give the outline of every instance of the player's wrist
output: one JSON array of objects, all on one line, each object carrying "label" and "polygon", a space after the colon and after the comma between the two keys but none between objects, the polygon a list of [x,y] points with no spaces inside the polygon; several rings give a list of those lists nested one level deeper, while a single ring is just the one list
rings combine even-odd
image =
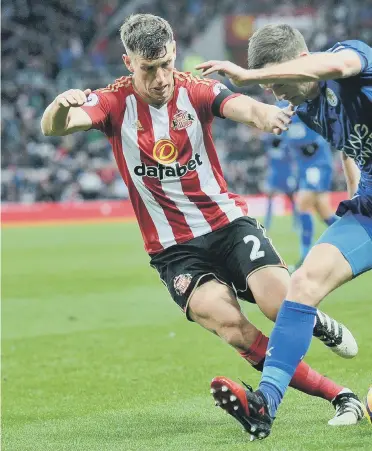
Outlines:
[{"label": "player's wrist", "polygon": [[272,129],[268,130],[268,118],[271,117],[272,113],[272,105],[264,104],[260,102],[256,101],[254,113],[256,127],[264,131],[272,131],[270,130]]},{"label": "player's wrist", "polygon": [[249,82],[251,82],[250,76],[249,76],[251,71],[243,68],[239,66],[239,70],[236,77],[234,79],[234,83],[238,86],[245,86],[249,84]]}]

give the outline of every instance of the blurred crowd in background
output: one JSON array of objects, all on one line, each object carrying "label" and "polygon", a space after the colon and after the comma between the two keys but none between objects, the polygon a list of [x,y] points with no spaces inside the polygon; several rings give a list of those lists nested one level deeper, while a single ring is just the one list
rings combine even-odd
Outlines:
[{"label": "blurred crowd in background", "polygon": [[[4,0],[2,7],[2,115],[1,122],[2,142],[1,165],[2,200],[11,202],[66,201],[103,198],[120,199],[127,197],[127,190],[118,173],[109,144],[100,132],[81,133],[59,138],[45,138],[40,131],[40,118],[47,105],[64,89],[80,87],[98,88],[112,82],[114,77],[127,74],[120,63],[123,50],[118,31],[122,14],[129,10],[130,2],[124,3],[117,0],[48,0]],[[183,69],[183,56],[193,41],[218,14],[251,14],[269,12],[284,16],[294,8],[319,8],[321,18],[307,34],[311,51],[326,49],[338,40],[358,38],[372,45],[372,8],[370,0],[349,1],[345,0],[292,0],[280,2],[280,6],[273,0],[250,1],[245,2],[205,0],[136,0],[130,12],[148,12],[157,14],[169,20],[175,31],[178,48],[177,68]],[[256,130],[237,124],[217,119],[213,128],[217,147],[230,188],[235,192],[247,194],[262,192],[266,161],[259,134]],[[344,189],[344,184],[339,164],[335,164],[334,189]],[[248,94],[270,101],[261,90],[249,90]],[[111,23],[115,33],[107,27]]]}]

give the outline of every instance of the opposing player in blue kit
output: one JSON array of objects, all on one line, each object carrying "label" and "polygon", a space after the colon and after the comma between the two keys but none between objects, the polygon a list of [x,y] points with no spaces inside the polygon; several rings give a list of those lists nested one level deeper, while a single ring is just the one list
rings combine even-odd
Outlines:
[{"label": "opposing player in blue kit", "polygon": [[[242,395],[242,387],[226,378],[217,378],[212,381],[212,392],[223,408],[234,416],[254,437],[265,438],[270,434],[272,423],[295,369],[309,349],[317,304],[333,290],[361,274],[372,269],[372,48],[363,42],[355,40],[348,40],[337,43],[326,52],[309,54],[304,38],[298,30],[286,25],[269,25],[257,30],[250,40],[248,50],[248,71],[229,62],[210,61],[199,66],[205,74],[216,71],[223,72],[237,84],[259,83],[272,90],[277,98],[287,100],[297,107],[296,111],[300,119],[312,129],[323,136],[332,146],[341,151],[350,199],[341,202],[336,213],[341,218],[329,227],[310,251],[303,264],[292,276],[287,296],[280,309],[268,346],[268,351],[259,388],[255,392],[248,390]],[[358,403],[354,397],[350,397],[350,403]]]},{"label": "opposing player in blue kit", "polygon": [[294,218],[294,222],[296,222],[296,209],[294,199],[294,193],[296,190],[296,179],[294,173],[294,163],[293,158],[288,148],[282,145],[282,137],[266,133],[262,135],[261,141],[267,158],[267,174],[264,189],[267,196],[267,207],[264,222],[265,230],[269,230],[271,226],[273,211],[273,201],[276,194],[283,194],[287,196],[291,205]]},{"label": "opposing player in blue kit", "polygon": [[[296,165],[298,189],[296,200],[296,205],[300,237],[300,259],[295,267],[297,268],[301,265],[309,251],[313,243],[314,234],[313,211],[317,213],[320,219],[328,226],[332,225],[337,218],[330,204],[329,193],[332,184],[333,160],[332,154],[330,146],[325,139],[308,127],[300,120],[298,116],[295,116],[287,132],[282,135],[282,146],[292,157]],[[278,102],[277,106],[282,105],[286,105],[286,102]]]}]

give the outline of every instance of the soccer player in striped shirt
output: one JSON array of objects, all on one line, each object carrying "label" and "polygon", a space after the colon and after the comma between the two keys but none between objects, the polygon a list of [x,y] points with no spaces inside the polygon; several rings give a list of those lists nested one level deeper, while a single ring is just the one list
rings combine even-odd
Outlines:
[{"label": "soccer player in striped shirt", "polygon": [[[170,24],[158,16],[140,14],[128,17],[121,29],[121,36],[126,52],[122,59],[132,75],[120,78],[108,87],[94,91],[73,89],[58,95],[44,113],[41,124],[44,135],[59,136],[93,128],[102,131],[110,141],[119,170],[127,186],[152,267],[156,268],[174,300],[185,313],[188,318],[215,333],[237,350],[255,369],[262,371],[268,339],[250,323],[241,311],[237,298],[256,303],[267,317],[274,320],[287,290],[289,279],[287,268],[260,224],[254,219],[247,216],[247,205],[243,198],[228,191],[212,138],[211,127],[214,116],[224,117],[277,134],[287,129],[292,113],[290,108],[284,109],[258,102],[249,97],[232,93],[224,85],[213,80],[203,79],[175,70],[176,45]],[[322,376],[302,361],[292,381],[293,386],[307,393],[335,402],[335,407],[344,405],[343,387]],[[320,313],[314,323],[314,334],[321,336],[332,349],[343,356],[353,356],[358,351],[354,340],[348,329]]]}]

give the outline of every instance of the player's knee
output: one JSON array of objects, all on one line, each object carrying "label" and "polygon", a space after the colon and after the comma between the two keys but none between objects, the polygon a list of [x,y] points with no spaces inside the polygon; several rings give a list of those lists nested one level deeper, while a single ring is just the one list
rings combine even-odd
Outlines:
[{"label": "player's knee", "polygon": [[318,295],[320,287],[322,281],[316,268],[311,268],[303,266],[296,271],[292,274],[288,297],[298,300],[302,303],[310,305],[315,305],[318,300]]},{"label": "player's knee", "polygon": [[277,315],[284,300],[285,300],[288,290],[288,286],[284,286],[286,287],[281,290],[279,288],[278,293],[267,299],[267,302],[261,306],[260,307],[261,310],[268,319],[274,322],[276,321]]},{"label": "player's knee", "polygon": [[254,296],[257,305],[266,317],[274,322],[281,305],[287,294],[290,278],[288,273],[284,268],[276,267],[268,267],[260,270],[253,274],[248,280],[248,284]]},{"label": "player's knee", "polygon": [[300,212],[309,212],[311,209],[312,205],[308,198],[297,197],[296,202],[297,210]]}]

